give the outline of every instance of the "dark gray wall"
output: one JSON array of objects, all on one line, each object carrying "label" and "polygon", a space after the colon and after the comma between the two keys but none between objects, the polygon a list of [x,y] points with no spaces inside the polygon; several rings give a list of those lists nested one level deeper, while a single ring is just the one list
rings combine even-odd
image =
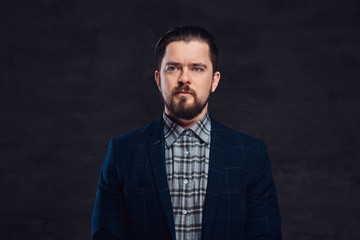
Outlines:
[{"label": "dark gray wall", "polygon": [[221,82],[210,103],[210,113],[221,122],[248,134],[264,139],[267,143],[282,212],[284,237],[291,240],[360,239],[360,198],[359,125],[360,1],[273,0],[269,1],[193,1],[176,3],[169,1],[25,1],[13,0],[0,3],[0,160],[1,206],[0,239],[90,239],[90,221],[99,172],[110,138],[145,124],[159,116],[163,109],[153,77],[154,65],[153,48],[159,36],[170,27],[182,24],[201,25],[214,34],[221,51]]}]

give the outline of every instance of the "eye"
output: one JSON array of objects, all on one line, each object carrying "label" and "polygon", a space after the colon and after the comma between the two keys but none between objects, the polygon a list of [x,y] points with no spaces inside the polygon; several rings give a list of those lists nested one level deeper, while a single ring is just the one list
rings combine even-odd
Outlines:
[{"label": "eye", "polygon": [[195,67],[192,69],[196,72],[200,72],[204,70],[203,69],[199,67]]},{"label": "eye", "polygon": [[167,65],[166,70],[171,72],[172,71],[176,71],[178,68],[175,66],[168,66]]}]

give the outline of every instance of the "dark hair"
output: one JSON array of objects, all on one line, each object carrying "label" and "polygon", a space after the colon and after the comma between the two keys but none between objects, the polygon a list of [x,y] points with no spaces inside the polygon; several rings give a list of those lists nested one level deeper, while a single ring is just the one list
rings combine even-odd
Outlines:
[{"label": "dark hair", "polygon": [[201,41],[207,43],[209,47],[210,53],[210,57],[213,67],[213,72],[217,71],[218,63],[218,58],[219,52],[217,47],[214,41],[214,37],[206,30],[203,28],[195,26],[179,26],[169,31],[162,36],[156,44],[155,53],[158,69],[162,68],[161,67],[162,60],[165,54],[166,48],[169,43],[177,41],[183,41],[187,42],[194,41]]}]

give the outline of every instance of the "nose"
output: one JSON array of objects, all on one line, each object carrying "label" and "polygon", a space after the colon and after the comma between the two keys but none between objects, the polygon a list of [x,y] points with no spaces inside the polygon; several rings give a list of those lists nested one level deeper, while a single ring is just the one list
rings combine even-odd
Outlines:
[{"label": "nose", "polygon": [[191,79],[189,71],[185,68],[181,71],[181,74],[179,78],[179,82],[182,82],[184,84],[189,84],[191,81]]}]

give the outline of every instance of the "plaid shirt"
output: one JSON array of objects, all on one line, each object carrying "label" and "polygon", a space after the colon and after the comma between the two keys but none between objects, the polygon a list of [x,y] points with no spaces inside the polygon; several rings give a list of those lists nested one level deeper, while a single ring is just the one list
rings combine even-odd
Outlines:
[{"label": "plaid shirt", "polygon": [[202,212],[206,192],[208,173],[210,149],[210,136],[211,125],[208,113],[200,120],[189,129],[185,129],[178,125],[169,118],[163,113],[164,122],[165,154],[168,182],[170,190],[175,226],[177,240],[196,240],[201,238]]}]

